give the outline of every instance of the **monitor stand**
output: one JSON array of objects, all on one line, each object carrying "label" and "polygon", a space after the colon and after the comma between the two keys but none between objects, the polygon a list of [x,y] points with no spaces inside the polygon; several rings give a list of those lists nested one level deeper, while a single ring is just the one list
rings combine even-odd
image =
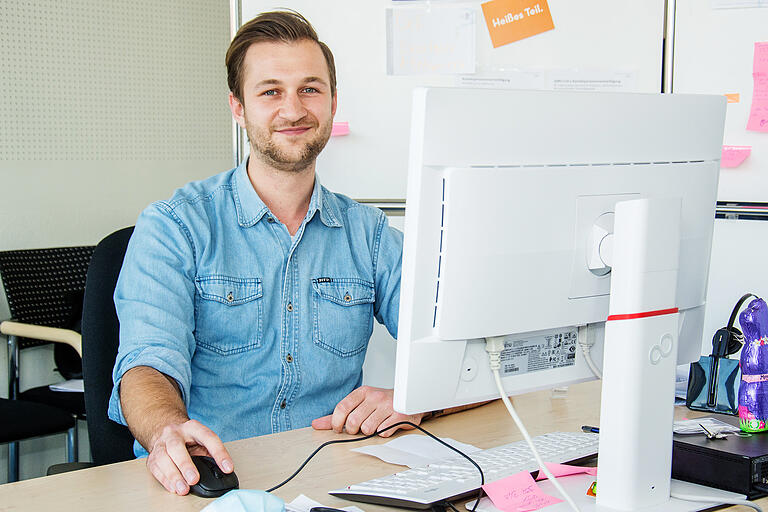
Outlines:
[{"label": "monitor stand", "polygon": [[[694,502],[672,498],[661,505],[642,509],[642,512],[696,512],[706,510],[731,500],[742,500],[747,499],[745,495],[672,479],[671,484],[672,492],[682,494],[705,497],[711,497],[711,502]],[[621,508],[608,508],[598,505],[595,498],[586,495],[586,491],[595,480],[595,476],[585,475],[575,475],[559,479],[560,483],[574,500],[581,512],[624,512],[634,509]],[[572,512],[570,506],[564,501],[540,510],[544,512]],[[537,482],[544,493],[559,498],[558,492],[549,481],[541,481]],[[599,486],[597,492],[598,496],[600,492]]]},{"label": "monitor stand", "polygon": [[[699,486],[691,491],[689,484],[670,482],[673,440],[674,392],[678,345],[678,311],[676,307],[676,289],[679,255],[681,198],[660,197],[624,201],[616,204],[614,226],[609,316],[606,322],[603,367],[597,485],[597,498],[587,510],[661,512],[701,510],[702,503],[670,499],[670,493],[680,492],[697,495],[707,489]],[[576,495],[584,495],[586,489],[575,489]],[[681,486],[688,491],[677,490]]]}]

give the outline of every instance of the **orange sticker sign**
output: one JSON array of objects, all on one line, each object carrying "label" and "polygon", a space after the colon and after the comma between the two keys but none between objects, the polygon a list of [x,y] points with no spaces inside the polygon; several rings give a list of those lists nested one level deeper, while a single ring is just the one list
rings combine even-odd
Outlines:
[{"label": "orange sticker sign", "polygon": [[738,93],[726,93],[725,95],[727,99],[727,103],[739,103],[740,99],[740,94]]},{"label": "orange sticker sign", "polygon": [[494,49],[496,48],[555,28],[553,23],[547,0],[492,0],[481,5]]}]

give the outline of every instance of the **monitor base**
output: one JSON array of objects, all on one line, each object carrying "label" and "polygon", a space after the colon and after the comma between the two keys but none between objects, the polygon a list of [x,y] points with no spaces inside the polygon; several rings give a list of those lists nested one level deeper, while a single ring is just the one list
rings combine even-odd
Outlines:
[{"label": "monitor base", "polygon": [[[595,497],[586,496],[586,491],[595,480],[595,476],[585,475],[573,475],[557,479],[574,500],[581,512],[628,512],[628,510],[636,510],[644,512],[690,512],[703,511],[722,504],[726,501],[736,499],[746,499],[745,495],[672,479],[671,488],[673,493],[677,493],[705,497],[712,497],[712,502],[695,502],[680,500],[672,498],[667,502],[654,507],[648,507],[640,509],[621,509],[598,507]],[[568,504],[565,501],[540,509],[545,512],[573,512]],[[553,496],[560,498],[558,492],[548,480],[537,482],[544,493]],[[500,512],[485,496],[477,508],[477,512]],[[466,506],[467,510],[471,510],[475,500],[471,500]]]}]

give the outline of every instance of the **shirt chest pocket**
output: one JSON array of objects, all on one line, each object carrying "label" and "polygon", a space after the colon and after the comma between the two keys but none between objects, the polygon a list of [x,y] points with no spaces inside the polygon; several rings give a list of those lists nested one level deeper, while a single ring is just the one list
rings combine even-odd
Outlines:
[{"label": "shirt chest pocket", "polygon": [[263,309],[263,296],[261,279],[222,276],[217,275],[195,277],[196,294],[195,301],[195,337],[197,345],[223,355],[240,353],[260,346],[262,341]]},{"label": "shirt chest pocket", "polygon": [[373,306],[375,301],[374,284],[369,282],[355,278],[312,278],[313,300],[313,340],[315,344],[341,357],[350,357],[361,353],[366,349],[373,327]]}]

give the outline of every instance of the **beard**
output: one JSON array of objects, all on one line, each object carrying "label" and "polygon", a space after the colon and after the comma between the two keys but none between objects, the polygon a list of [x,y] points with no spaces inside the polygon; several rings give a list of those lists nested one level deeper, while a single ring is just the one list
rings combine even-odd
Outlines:
[{"label": "beard", "polygon": [[[265,129],[249,122],[247,116],[245,120],[247,136],[252,146],[252,154],[275,169],[291,172],[300,172],[312,165],[329,140],[332,128],[332,118],[322,124],[314,120],[315,134],[313,138],[299,145],[282,147],[273,138],[274,131],[271,127]],[[294,123],[295,126],[304,126],[308,124],[306,118]],[[284,129],[291,126],[284,126],[280,129]]]}]

